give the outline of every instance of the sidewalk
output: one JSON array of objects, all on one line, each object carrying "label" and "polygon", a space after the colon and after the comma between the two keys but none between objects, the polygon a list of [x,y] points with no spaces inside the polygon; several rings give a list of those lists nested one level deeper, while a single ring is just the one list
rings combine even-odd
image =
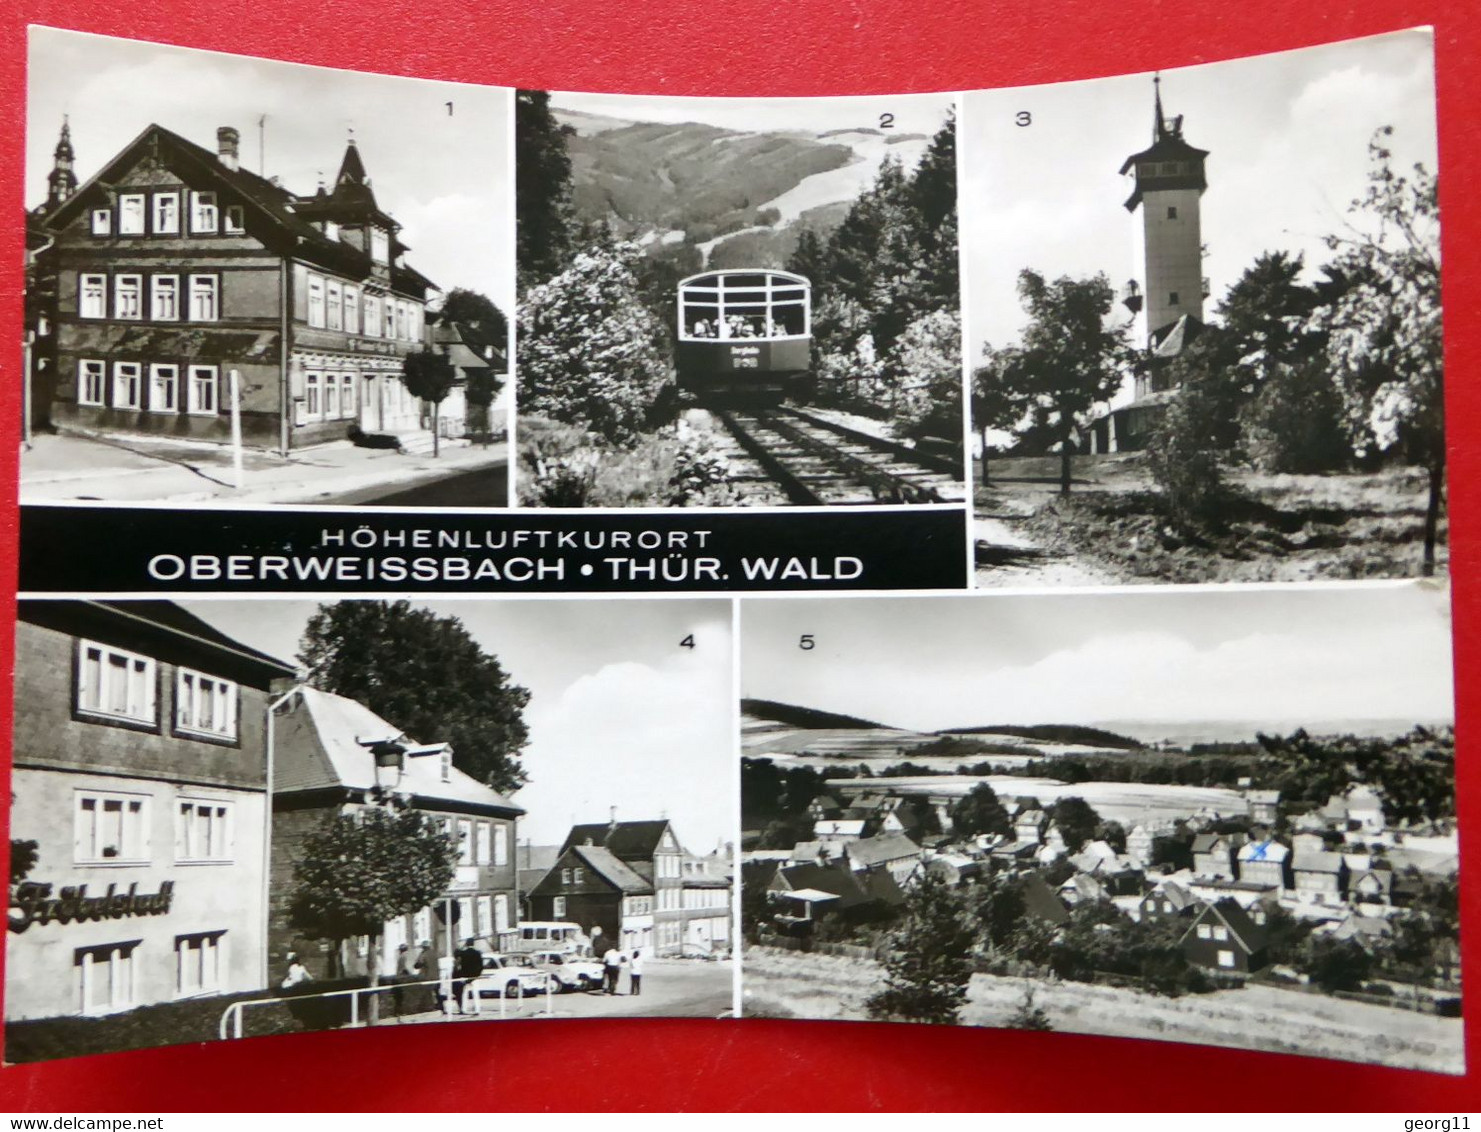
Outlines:
[{"label": "sidewalk", "polygon": [[243,488],[234,488],[231,450],[225,446],[150,438],[106,439],[70,434],[40,434],[21,452],[19,492],[22,503],[75,501],[262,504],[332,502],[337,497],[382,486],[390,488],[507,464],[508,445],[475,446],[465,441],[444,441],[439,456],[357,447],[345,440],[282,456],[260,450],[243,450]]}]

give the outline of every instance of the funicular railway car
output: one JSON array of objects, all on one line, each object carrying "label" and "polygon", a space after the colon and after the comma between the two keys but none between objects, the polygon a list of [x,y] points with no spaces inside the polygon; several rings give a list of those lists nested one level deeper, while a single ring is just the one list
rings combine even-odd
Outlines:
[{"label": "funicular railway car", "polygon": [[780,402],[795,384],[806,379],[810,366],[810,282],[800,275],[769,269],[712,270],[680,281],[677,296],[677,376],[680,389],[704,396]]}]

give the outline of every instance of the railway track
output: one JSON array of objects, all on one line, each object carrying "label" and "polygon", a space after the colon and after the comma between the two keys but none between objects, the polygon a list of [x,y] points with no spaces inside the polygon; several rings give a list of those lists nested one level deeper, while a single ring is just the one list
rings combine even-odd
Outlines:
[{"label": "railway track", "polygon": [[774,483],[790,503],[803,506],[884,503],[957,503],[965,501],[962,469],[943,459],[832,422],[801,410],[779,407],[760,409],[711,408],[745,455],[757,466],[762,477]]}]

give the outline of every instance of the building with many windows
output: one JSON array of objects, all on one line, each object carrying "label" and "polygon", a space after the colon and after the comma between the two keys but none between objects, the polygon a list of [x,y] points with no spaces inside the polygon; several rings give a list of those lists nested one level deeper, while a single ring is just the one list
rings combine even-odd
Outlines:
[{"label": "building with many windows", "polygon": [[303,937],[294,927],[289,911],[296,880],[296,863],[304,839],[335,815],[375,805],[405,805],[429,815],[458,843],[459,857],[452,885],[432,906],[386,924],[382,950],[383,974],[393,974],[398,945],[430,942],[439,954],[449,957],[465,938],[493,939],[519,922],[515,826],[522,809],[452,765],[452,748],[444,743],[418,744],[361,703],[341,696],[302,686],[279,706],[274,717],[273,841],[269,915],[269,952],[275,971],[286,967],[288,953],[296,953],[314,976],[367,973],[369,940],[346,940],[336,952],[333,942]]},{"label": "building with many windows", "polygon": [[285,451],[344,438],[352,426],[374,433],[403,433],[421,428],[422,407],[400,380],[402,357],[424,345],[424,308],[431,282],[404,262],[398,223],[378,206],[356,143],[350,140],[332,188],[301,196],[240,166],[238,130],[220,127],[214,153],[158,125],[151,125],[85,183],[67,191],[44,213],[46,272],[54,277],[54,373],[36,392],[48,398],[54,424],[89,430],[223,441],[230,440],[233,372],[246,443]]},{"label": "building with many windows", "polygon": [[255,990],[267,985],[264,921],[267,814],[266,710],[274,683],[292,678],[292,667],[234,641],[171,602],[21,601],[18,612],[11,844],[34,842],[34,861],[12,891],[8,915],[6,1021],[121,1012],[139,1006],[199,996]]}]

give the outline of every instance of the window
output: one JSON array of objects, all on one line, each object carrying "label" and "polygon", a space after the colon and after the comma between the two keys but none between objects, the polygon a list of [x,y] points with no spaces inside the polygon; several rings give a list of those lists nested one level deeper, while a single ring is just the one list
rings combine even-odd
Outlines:
[{"label": "window", "polygon": [[228,801],[196,799],[181,799],[176,807],[175,854],[177,861],[231,861],[233,856],[232,833],[232,804]]},{"label": "window", "polygon": [[497,825],[494,830],[494,866],[499,867],[504,867],[508,865],[508,827],[501,825]]},{"label": "window", "polygon": [[217,232],[219,218],[216,192],[195,191],[191,193],[191,231],[196,234],[213,234]]},{"label": "window", "polygon": [[134,1004],[132,969],[132,958],[139,941],[79,949],[75,953],[74,965],[78,968],[81,1012],[87,1016],[115,1012],[130,1008]]},{"label": "window", "polygon": [[324,415],[325,419],[331,420],[339,418],[339,382],[336,374],[325,374],[323,384]]},{"label": "window", "polygon": [[[350,419],[357,414],[356,399],[356,376],[352,373],[341,374],[341,408],[342,416]],[[451,760],[449,754],[446,758],[449,771]],[[445,782],[448,777],[446,771],[442,777]]]},{"label": "window", "polygon": [[563,868],[561,871],[561,882],[563,886],[567,886],[571,884],[572,878],[572,870],[569,868]]},{"label": "window", "polygon": [[343,289],[344,323],[344,330],[348,333],[357,335],[360,331],[360,296],[358,288],[346,284]]},{"label": "window", "polygon": [[92,791],[75,791],[74,832],[74,864],[143,864],[149,861],[149,800],[147,795]]},{"label": "window", "polygon": [[215,415],[218,411],[218,371],[215,365],[191,365],[189,369],[189,377],[187,410],[190,414],[201,415]]},{"label": "window", "polygon": [[234,683],[187,669],[181,668],[178,673],[176,693],[176,730],[232,739],[237,738],[237,687]]},{"label": "window", "polygon": [[137,320],[143,318],[142,303],[142,276],[135,274],[119,274],[114,276],[114,318]]},{"label": "window", "polygon": [[95,236],[109,236],[112,231],[112,211],[106,207],[91,210],[91,234]]},{"label": "window", "polygon": [[118,230],[120,235],[142,235],[145,231],[145,197],[141,194],[127,194],[119,197],[119,219]]},{"label": "window", "polygon": [[140,409],[141,364],[134,362],[115,362],[113,376],[113,394],[112,403],[115,408]]},{"label": "window", "polygon": [[374,262],[380,264],[389,264],[389,235],[384,229],[371,228],[371,255]]},{"label": "window", "polygon": [[1217,958],[1218,966],[1222,968],[1233,968],[1235,965],[1235,959],[1233,950],[1220,949],[1217,954]]},{"label": "window", "polygon": [[169,275],[156,275],[151,278],[151,319],[158,321],[176,321],[179,317],[179,276]]},{"label": "window", "polygon": [[310,273],[307,280],[308,292],[307,321],[309,326],[321,328],[326,325],[325,298],[325,279],[321,276]]},{"label": "window", "polygon": [[335,221],[327,219],[324,223],[323,232],[326,237],[332,239],[338,239],[340,234],[340,225]]},{"label": "window", "polygon": [[484,936],[492,934],[493,928],[492,897],[486,895],[477,896],[476,917],[476,934]]},{"label": "window", "polygon": [[323,374],[316,372],[305,372],[305,410],[307,418],[311,420],[322,419],[322,390]]},{"label": "window", "polygon": [[175,947],[177,972],[176,979],[176,996],[181,997],[220,992],[223,988],[223,955],[224,931],[176,937]]},{"label": "window", "polygon": [[564,919],[567,913],[565,897],[554,897],[552,900],[552,916],[556,919]]},{"label": "window", "polygon": [[1167,219],[1172,220],[1178,219],[1178,210],[1176,206],[1167,206]]},{"label": "window", "polygon": [[424,908],[413,915],[412,930],[414,938],[413,942],[419,945],[424,941],[430,941],[432,933],[432,913],[430,908]]},{"label": "window", "polygon": [[368,336],[378,338],[381,334],[381,309],[379,297],[366,295],[364,302],[364,333]]},{"label": "window", "polygon": [[333,330],[340,330],[343,326],[343,288],[339,282],[330,280],[327,284],[327,328]]},{"label": "window", "polygon": [[491,863],[491,852],[490,823],[481,821],[476,824],[475,858],[478,865],[487,865]]},{"label": "window", "polygon": [[216,275],[190,275],[190,321],[216,321],[219,317],[219,307],[218,298],[219,280]]},{"label": "window", "polygon": [[494,897],[494,932],[504,932],[510,930],[508,899],[507,895],[499,894]]},{"label": "window", "polygon": [[1197,937],[1201,939],[1211,939],[1211,934],[1210,925],[1206,923],[1200,923],[1197,927]]},{"label": "window", "polygon": [[245,232],[244,209],[242,205],[229,205],[225,211],[225,231],[230,234],[241,234]]},{"label": "window", "polygon": [[177,413],[179,409],[178,398],[179,376],[179,368],[177,364],[154,363],[150,365],[150,377],[148,411],[160,413]]},{"label": "window", "polygon": [[105,363],[100,360],[80,360],[79,365],[78,396],[78,404],[101,406],[104,402]]},{"label": "window", "polygon": [[106,318],[106,291],[107,285],[106,276],[101,274],[81,274],[79,278],[79,316],[83,318]]},{"label": "window", "polygon": [[384,314],[383,334],[386,339],[396,339],[396,303],[388,297],[383,304]]},{"label": "window", "polygon": [[1169,292],[1169,305],[1177,305],[1179,302],[1179,292],[1175,291]]},{"label": "window", "polygon": [[441,781],[446,782],[450,781],[452,766],[452,756],[450,750],[444,750],[440,757],[440,775]]},{"label": "window", "polygon": [[178,234],[180,217],[180,197],[178,192],[164,192],[153,195],[153,208],[152,231],[156,234]]},{"label": "window", "polygon": [[[132,719],[148,723],[156,722],[155,662],[149,658],[87,641],[80,642],[77,699],[78,710]],[[115,367],[132,364],[135,370],[134,385],[138,384],[138,363],[117,363]]]},{"label": "window", "polygon": [[584,883],[584,868],[577,867],[572,870],[572,880],[573,884],[579,885]]},{"label": "window", "polygon": [[1220,941],[1227,941],[1229,937],[1228,929],[1222,925],[1213,925],[1213,939]]},{"label": "window", "polygon": [[474,863],[473,853],[474,849],[472,837],[472,823],[466,819],[460,819],[456,822],[458,843],[458,863],[462,865],[470,865]]},{"label": "window", "polygon": [[395,305],[396,323],[396,337],[403,340],[408,338],[408,327],[407,304],[398,301]]}]

